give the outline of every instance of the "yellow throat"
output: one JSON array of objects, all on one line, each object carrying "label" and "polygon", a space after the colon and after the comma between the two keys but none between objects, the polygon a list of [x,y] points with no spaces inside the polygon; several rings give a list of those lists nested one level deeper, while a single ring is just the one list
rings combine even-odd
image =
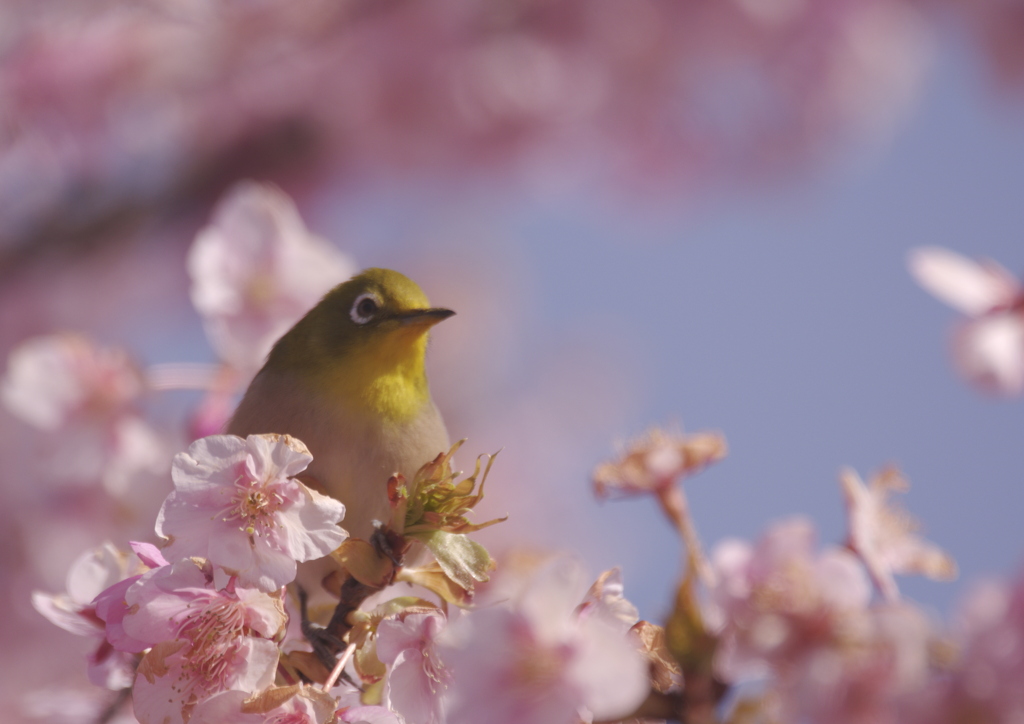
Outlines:
[{"label": "yellow throat", "polygon": [[400,273],[384,269],[369,269],[332,290],[275,345],[266,364],[267,370],[290,370],[318,394],[331,398],[348,409],[396,423],[406,422],[415,417],[431,399],[425,371],[425,357],[430,327],[453,314],[450,310],[430,307],[426,296],[416,284]]}]

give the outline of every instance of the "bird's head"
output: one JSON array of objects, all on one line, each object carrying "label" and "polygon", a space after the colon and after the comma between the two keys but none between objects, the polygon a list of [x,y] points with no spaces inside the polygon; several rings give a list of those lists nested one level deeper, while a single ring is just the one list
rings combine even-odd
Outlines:
[{"label": "bird's head", "polygon": [[421,379],[425,391],[424,362],[428,333],[431,327],[454,314],[452,310],[431,307],[426,296],[417,284],[399,272],[372,267],[334,288],[276,344],[266,364],[273,369],[306,370],[308,374],[336,378],[339,384],[364,387],[380,376],[398,375],[417,385]]}]

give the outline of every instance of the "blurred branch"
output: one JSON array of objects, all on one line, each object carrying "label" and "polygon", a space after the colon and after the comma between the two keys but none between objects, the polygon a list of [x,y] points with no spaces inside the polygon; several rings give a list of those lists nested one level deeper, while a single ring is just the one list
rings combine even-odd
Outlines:
[{"label": "blurred branch", "polygon": [[312,172],[318,146],[318,132],[306,118],[285,118],[248,135],[220,152],[199,160],[174,181],[150,195],[139,194],[132,188],[113,189],[101,183],[81,182],[32,226],[0,240],[0,282],[39,255],[56,250],[63,253],[86,253],[106,243],[154,222],[182,215],[203,207],[240,177],[278,175],[303,166]]},{"label": "blurred branch", "polygon": [[[71,181],[69,187],[53,205],[19,228],[0,226],[0,282],[40,255],[54,251],[65,254],[88,253],[98,247],[148,225],[203,209],[226,188],[241,178],[279,176],[302,169],[304,175],[316,175],[321,159],[325,136],[312,115],[293,111],[291,115],[268,118],[229,144],[197,157],[170,180],[155,190],[140,189],[129,184],[80,177]],[[304,47],[308,50],[333,41],[355,23],[367,22],[386,14],[405,4],[407,0],[350,0],[340,3],[328,3],[319,22],[304,35]],[[256,33],[273,33],[277,28],[275,15],[255,12],[245,19]]]}]

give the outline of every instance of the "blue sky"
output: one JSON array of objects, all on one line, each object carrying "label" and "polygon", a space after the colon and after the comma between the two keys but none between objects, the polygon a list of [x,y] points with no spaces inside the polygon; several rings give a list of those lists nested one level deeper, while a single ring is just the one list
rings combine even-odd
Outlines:
[{"label": "blue sky", "polygon": [[[688,485],[701,533],[707,545],[729,535],[753,537],[772,520],[803,513],[817,521],[824,541],[841,541],[845,526],[836,472],[850,464],[865,475],[887,463],[898,463],[914,486],[902,502],[924,525],[925,534],[951,552],[961,565],[961,581],[952,585],[903,579],[904,592],[940,612],[947,611],[967,583],[987,573],[1011,573],[1024,554],[1018,517],[1024,508],[1024,404],[983,397],[954,375],[946,343],[955,314],[916,286],[905,269],[905,254],[916,245],[943,245],[970,256],[990,256],[1017,273],[1024,272],[1024,203],[1024,129],[1021,104],[994,91],[976,59],[950,45],[941,50],[917,107],[885,147],[858,149],[834,164],[779,182],[775,188],[716,189],[698,198],[682,197],[678,203],[582,193],[546,197],[487,185],[455,194],[422,186],[374,188],[344,203],[326,199],[313,215],[312,226],[356,240],[351,250],[361,264],[416,268],[433,257],[490,256],[498,268],[514,269],[511,303],[524,306],[522,345],[494,373],[494,384],[512,386],[544,373],[566,344],[610,350],[603,374],[627,383],[632,402],[576,440],[563,473],[585,492],[588,472],[607,452],[610,444],[656,423],[681,423],[687,428],[724,430],[732,448],[729,459]],[[582,547],[594,568],[623,563],[628,588],[646,616],[659,617],[674,579],[674,540],[648,500],[599,505],[581,502],[573,534],[550,533],[544,541]],[[497,230],[468,242],[438,241],[469,216],[474,226]]]}]

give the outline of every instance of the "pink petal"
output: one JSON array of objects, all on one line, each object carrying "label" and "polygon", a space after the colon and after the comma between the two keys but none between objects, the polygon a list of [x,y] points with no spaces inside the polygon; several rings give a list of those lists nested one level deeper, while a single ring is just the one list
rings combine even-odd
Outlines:
[{"label": "pink petal", "polygon": [[646,697],[650,689],[647,664],[624,634],[598,617],[581,620],[579,635],[579,648],[570,665],[569,678],[581,692],[582,702],[593,714],[596,720],[617,720],[633,712]]},{"label": "pink petal", "polygon": [[89,603],[104,590],[127,576],[127,555],[118,550],[109,542],[101,546],[80,556],[72,565],[68,573],[67,582],[67,590],[70,597],[80,603]]},{"label": "pink petal", "polygon": [[46,594],[38,591],[33,591],[31,600],[33,608],[51,623],[70,633],[81,636],[93,636],[102,635],[104,630],[102,622],[94,616],[87,615],[92,611],[85,606],[76,603],[67,596]]},{"label": "pink petal", "polygon": [[419,724],[436,724],[441,721],[440,708],[440,692],[435,694],[431,687],[431,682],[425,671],[425,659],[418,647],[404,649],[395,659],[388,675],[387,702],[394,711],[402,715],[407,721]]},{"label": "pink petal", "polygon": [[246,608],[246,620],[251,628],[268,639],[275,638],[281,630],[288,622],[281,599],[258,590],[246,588],[238,588],[235,593]]},{"label": "pink petal", "polygon": [[542,565],[529,582],[519,601],[519,611],[530,620],[538,639],[548,643],[561,642],[573,628],[573,612],[588,590],[584,570],[578,560],[567,556],[560,556]]},{"label": "pink petal", "polygon": [[820,585],[824,597],[830,606],[842,609],[858,609],[867,606],[871,598],[871,585],[863,566],[851,552],[837,548],[831,548],[822,552],[815,564],[815,575]]},{"label": "pink petal", "polygon": [[402,724],[402,720],[394,713],[383,707],[375,706],[363,706],[348,709],[340,714],[340,721],[346,724]]},{"label": "pink petal", "polygon": [[153,642],[146,640],[140,640],[128,634],[124,628],[123,621],[129,610],[129,606],[125,600],[126,593],[142,576],[134,576],[112,586],[99,594],[94,602],[97,616],[105,622],[105,635],[107,640],[118,650],[127,652],[138,653],[147,648]]},{"label": "pink petal", "polygon": [[985,266],[954,252],[938,247],[922,247],[911,251],[908,256],[908,265],[911,273],[922,287],[957,310],[972,316],[982,314],[998,306],[1010,303],[1020,288],[1008,272],[991,261]]},{"label": "pink petal", "polygon": [[963,374],[981,386],[998,393],[1013,395],[1024,393],[1024,315],[1012,312],[1001,312],[971,320],[960,327],[954,335],[954,358]]},{"label": "pink petal", "polygon": [[207,580],[205,574],[190,560],[183,560],[172,565],[156,569],[143,576],[126,591],[124,599],[131,612],[125,615],[123,625],[127,634],[140,641],[147,641],[150,645],[176,638],[180,624],[190,612],[189,604],[198,596],[207,596]]},{"label": "pink petal", "polygon": [[263,724],[266,718],[263,714],[242,712],[242,704],[251,694],[250,692],[231,690],[216,694],[200,702],[193,711],[188,724]]},{"label": "pink petal", "polygon": [[169,562],[165,559],[161,550],[154,545],[149,543],[134,541],[130,541],[129,544],[133,551],[142,561],[146,565],[152,569],[169,565]]}]

